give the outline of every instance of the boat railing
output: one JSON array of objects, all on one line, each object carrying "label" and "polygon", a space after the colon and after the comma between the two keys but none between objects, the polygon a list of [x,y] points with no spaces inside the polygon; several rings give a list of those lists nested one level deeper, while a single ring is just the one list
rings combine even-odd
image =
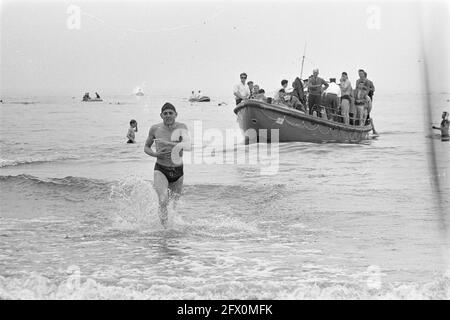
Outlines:
[{"label": "boat railing", "polygon": [[[340,108],[337,109],[322,105],[317,105],[317,104],[313,106],[313,110],[317,112],[317,117],[320,117],[330,121],[341,123],[345,123],[345,118],[340,112]],[[360,124],[361,119],[354,113],[352,117],[349,112],[348,120],[349,118],[349,123],[347,124],[358,126],[369,125],[368,121],[371,121],[367,117],[367,114],[365,115],[366,117],[363,119],[364,123]],[[308,108],[306,108],[306,114],[311,115]],[[334,112],[338,110],[338,113]]]},{"label": "boat railing", "polygon": [[[335,109],[328,106],[315,104],[312,108],[314,110],[310,114],[310,109],[302,103],[302,108],[296,108],[282,101],[271,100],[273,99],[267,101],[261,100],[267,103],[273,105],[277,105],[287,107],[294,110],[302,111],[305,115],[313,117],[319,118],[333,122],[349,125],[357,126],[361,126],[370,125],[370,121],[367,117],[363,120],[363,124],[360,124],[360,118],[355,113],[351,117],[349,113],[349,123],[345,123],[345,118],[340,112],[340,106],[337,114]],[[317,113],[314,117],[313,112]]]}]

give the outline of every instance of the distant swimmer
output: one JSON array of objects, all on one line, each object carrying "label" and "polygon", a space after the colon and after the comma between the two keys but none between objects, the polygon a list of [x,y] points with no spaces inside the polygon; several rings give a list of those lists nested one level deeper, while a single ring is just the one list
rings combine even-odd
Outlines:
[{"label": "distant swimmer", "polygon": [[[170,103],[166,103],[162,106],[160,115],[164,122],[153,125],[150,129],[149,134],[144,147],[144,152],[150,156],[157,158],[154,169],[154,188],[158,195],[159,203],[159,217],[162,225],[167,228],[168,220],[168,216],[169,190],[175,202],[175,204],[181,195],[183,184],[183,176],[184,176],[182,159],[183,151],[190,149],[190,140],[187,127],[184,123],[176,122],[177,113],[175,107]],[[155,141],[156,151],[150,149]]]},{"label": "distant swimmer", "polygon": [[441,127],[432,126],[433,129],[440,130],[441,132],[441,140],[444,141],[450,141],[449,132],[449,123],[450,125],[449,118],[449,113],[445,111],[442,114],[442,120],[440,126]]},{"label": "distant swimmer", "polygon": [[133,119],[130,122],[130,126],[128,130],[127,136],[128,140],[127,143],[136,143],[135,138],[135,132],[139,131],[138,130],[137,123],[137,121]]},{"label": "distant swimmer", "polygon": [[101,98],[97,92],[95,92],[96,97],[97,99],[101,99]]}]

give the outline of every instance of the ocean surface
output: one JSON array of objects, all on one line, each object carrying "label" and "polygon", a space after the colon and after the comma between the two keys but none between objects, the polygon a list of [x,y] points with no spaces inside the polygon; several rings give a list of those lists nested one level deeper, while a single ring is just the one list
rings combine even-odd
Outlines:
[{"label": "ocean surface", "polygon": [[[280,143],[271,158],[247,157],[242,137],[232,139],[226,134],[238,129],[232,97],[215,98],[209,103],[190,104],[185,98],[169,96],[105,96],[105,102],[85,103],[71,97],[2,97],[0,139],[0,299],[450,299],[449,218],[449,188],[450,145],[427,131],[424,95],[375,95],[373,117],[379,137],[360,144]],[[157,197],[152,187],[154,159],[142,152],[150,125],[160,121],[159,109],[166,100],[178,108],[178,120],[187,124],[195,141],[203,141],[203,147],[185,154],[185,188],[180,203],[170,209],[169,229],[161,228],[157,213]],[[433,95],[433,122],[438,125],[442,111],[450,109],[448,92]],[[130,118],[138,121],[137,144],[125,144]],[[220,161],[230,155],[232,162]],[[265,171],[269,160],[272,171]],[[254,145],[261,150],[268,145]]]}]

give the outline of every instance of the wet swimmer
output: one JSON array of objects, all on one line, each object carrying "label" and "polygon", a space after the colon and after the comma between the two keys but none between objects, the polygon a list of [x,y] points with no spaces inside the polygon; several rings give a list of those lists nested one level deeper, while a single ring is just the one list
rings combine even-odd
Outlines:
[{"label": "wet swimmer", "polygon": [[440,130],[441,132],[441,140],[444,141],[450,141],[449,132],[449,123],[450,125],[449,118],[449,113],[445,111],[442,114],[442,120],[440,126],[441,127],[432,126],[433,129]]},{"label": "wet swimmer", "polygon": [[[159,199],[159,217],[162,225],[167,228],[168,220],[168,215],[169,191],[175,205],[181,195],[183,184],[183,165],[182,160],[183,150],[188,150],[190,145],[190,139],[188,133],[187,127],[184,123],[176,122],[177,112],[174,106],[170,103],[166,103],[162,106],[160,116],[164,122],[153,125],[150,129],[148,137],[145,144],[144,151],[148,155],[156,158],[154,170],[154,187]],[[156,151],[151,148],[154,142]]]},{"label": "wet swimmer", "polygon": [[127,136],[128,140],[127,143],[136,143],[135,138],[135,132],[139,131],[138,130],[137,123],[137,121],[133,119],[130,122],[130,126],[128,130]]}]

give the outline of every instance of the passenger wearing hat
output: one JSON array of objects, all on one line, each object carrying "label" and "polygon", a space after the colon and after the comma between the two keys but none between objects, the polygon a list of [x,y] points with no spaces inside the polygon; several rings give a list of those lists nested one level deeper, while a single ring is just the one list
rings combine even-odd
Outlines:
[{"label": "passenger wearing hat", "polygon": [[[156,158],[154,170],[154,187],[159,199],[159,215],[162,226],[166,227],[168,223],[168,212],[167,208],[169,201],[169,190],[175,202],[177,201],[181,194],[183,185],[183,165],[182,161],[183,149],[189,149],[190,145],[190,140],[187,127],[184,123],[176,122],[177,113],[176,109],[172,104],[167,102],[162,106],[160,115],[164,122],[153,125],[150,129],[148,137],[145,144],[144,151],[148,155]],[[151,148],[154,142],[156,151]]]}]

